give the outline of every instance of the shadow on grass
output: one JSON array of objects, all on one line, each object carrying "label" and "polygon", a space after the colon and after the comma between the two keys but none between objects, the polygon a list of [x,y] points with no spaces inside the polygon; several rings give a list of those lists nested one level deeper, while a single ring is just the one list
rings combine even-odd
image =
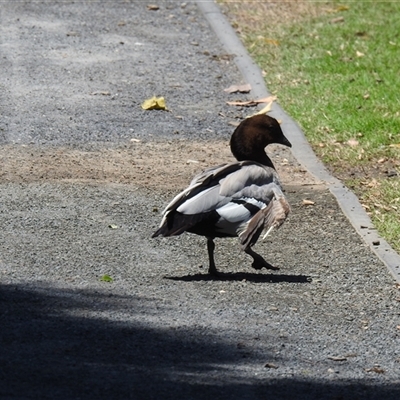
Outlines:
[{"label": "shadow on grass", "polygon": [[[400,398],[400,387],[369,385],[365,382],[316,382],[306,377],[302,380],[278,375],[270,376],[260,364],[264,379],[244,373],[243,365],[250,362],[243,357],[235,342],[230,341],[221,334],[194,327],[172,325],[164,327],[146,316],[154,317],[166,311],[155,307],[152,299],[134,296],[122,296],[97,291],[60,289],[43,285],[39,287],[19,285],[0,285],[0,399],[82,399],[126,400],[131,399],[230,399],[329,399],[338,398],[371,399],[380,398],[391,399]],[[236,276],[249,279],[248,274]]]}]

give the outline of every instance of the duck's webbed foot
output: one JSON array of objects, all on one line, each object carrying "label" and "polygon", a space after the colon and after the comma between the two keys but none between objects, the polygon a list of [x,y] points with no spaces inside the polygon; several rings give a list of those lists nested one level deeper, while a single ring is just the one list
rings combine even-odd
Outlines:
[{"label": "duck's webbed foot", "polygon": [[263,257],[257,253],[252,250],[250,246],[244,251],[249,255],[253,258],[253,260],[252,267],[257,270],[264,268],[272,270],[279,270],[279,268],[272,265],[265,261]]}]

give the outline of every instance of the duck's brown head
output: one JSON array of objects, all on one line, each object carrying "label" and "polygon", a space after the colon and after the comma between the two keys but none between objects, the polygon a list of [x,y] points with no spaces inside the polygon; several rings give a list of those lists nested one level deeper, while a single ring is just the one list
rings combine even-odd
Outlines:
[{"label": "duck's brown head", "polygon": [[257,115],[252,117],[248,118],[241,122],[239,126],[235,130],[231,138],[230,145],[232,153],[238,161],[250,160],[255,161],[267,166],[274,167],[271,161],[264,150],[266,146],[273,143],[280,144],[291,147],[291,144],[284,135],[277,120],[266,115]]}]

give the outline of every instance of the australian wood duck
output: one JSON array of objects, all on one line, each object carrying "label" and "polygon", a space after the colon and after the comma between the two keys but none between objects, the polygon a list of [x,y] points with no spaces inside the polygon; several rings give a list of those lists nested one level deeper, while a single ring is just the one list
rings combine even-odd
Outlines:
[{"label": "australian wood duck", "polygon": [[265,152],[265,146],[275,143],[291,147],[290,143],[284,135],[278,122],[273,118],[266,115],[256,115],[241,122],[232,135],[230,143],[231,150],[237,161],[232,163],[209,168],[193,178],[189,186],[175,197],[166,208],[159,228],[151,237],[181,235],[184,231],[206,236],[209,259],[209,274],[218,275],[214,260],[214,237],[239,237],[241,248],[254,259],[252,266],[256,269],[266,268],[271,269],[278,269],[267,262],[251,248],[263,232],[264,237],[284,222],[290,210],[289,205],[282,190],[277,173],[271,160]]}]

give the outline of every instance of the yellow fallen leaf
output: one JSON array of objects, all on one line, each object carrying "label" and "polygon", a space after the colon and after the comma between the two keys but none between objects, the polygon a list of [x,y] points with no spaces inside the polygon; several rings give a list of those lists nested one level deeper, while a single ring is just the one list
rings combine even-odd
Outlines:
[{"label": "yellow fallen leaf", "polygon": [[341,5],[340,5],[337,7],[332,9],[326,10],[330,13],[337,13],[342,11],[346,11],[349,10],[349,6]]},{"label": "yellow fallen leaf", "polygon": [[265,43],[277,46],[281,45],[280,44],[280,42],[278,40],[269,38],[265,38],[263,39]]},{"label": "yellow fallen leaf", "polygon": [[144,110],[154,110],[152,109],[161,110],[167,110],[165,101],[164,97],[159,97],[153,96],[153,97],[144,101],[141,106]]},{"label": "yellow fallen leaf", "polygon": [[273,102],[274,101],[270,101],[266,106],[257,112],[251,115],[246,117],[247,118],[249,118],[256,115],[260,115],[265,114],[271,111]]},{"label": "yellow fallen leaf", "polygon": [[365,54],[361,52],[357,51],[356,50],[356,55],[357,57],[361,57],[365,56]]}]

